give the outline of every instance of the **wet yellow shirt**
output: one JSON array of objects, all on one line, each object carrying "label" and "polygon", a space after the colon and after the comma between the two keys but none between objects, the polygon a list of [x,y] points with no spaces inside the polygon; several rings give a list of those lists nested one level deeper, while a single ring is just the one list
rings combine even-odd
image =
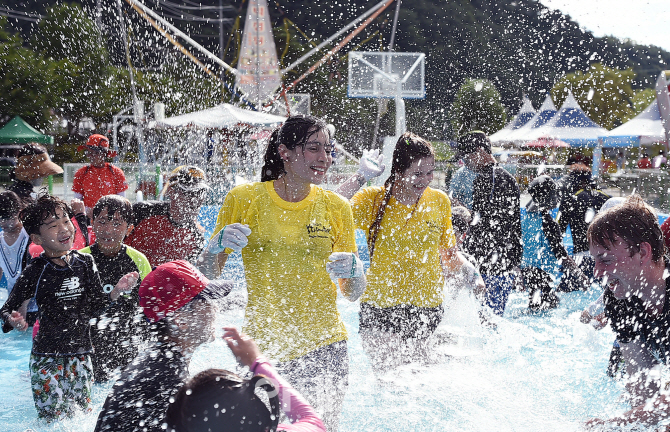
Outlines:
[{"label": "wet yellow shirt", "polygon": [[270,357],[282,361],[294,359],[323,346],[347,339],[347,333],[336,306],[337,288],[331,281],[326,270],[329,255],[334,252],[354,252],[356,248],[351,207],[345,199],[335,193],[313,186],[308,197],[297,203],[286,202],[275,193],[273,181],[240,185],[229,192],[219,213],[214,234],[228,224],[237,223],[248,224],[251,230],[248,245],[242,250],[248,293],[244,331],[254,338],[263,352]]},{"label": "wet yellow shirt", "polygon": [[[427,187],[417,204],[412,206],[403,205],[391,197],[385,212],[375,245],[372,262],[367,274],[367,288],[361,300],[377,307],[384,308],[402,304],[410,304],[420,307],[437,307],[442,303],[443,277],[439,248],[449,249],[456,244],[451,222],[451,207],[449,198],[445,193]],[[383,199],[384,187],[368,187],[358,192],[351,200],[356,228],[364,230],[367,236]]]}]

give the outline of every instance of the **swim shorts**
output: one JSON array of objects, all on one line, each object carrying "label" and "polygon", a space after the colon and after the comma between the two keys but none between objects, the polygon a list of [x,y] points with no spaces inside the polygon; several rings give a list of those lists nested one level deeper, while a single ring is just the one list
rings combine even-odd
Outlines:
[{"label": "swim shorts", "polygon": [[50,421],[73,415],[76,410],[90,411],[92,380],[93,382],[92,363],[89,355],[54,357],[42,356],[31,354],[30,361],[31,383],[35,405],[39,417]]},{"label": "swim shorts", "polygon": [[359,324],[360,330],[367,329],[394,333],[398,334],[404,339],[427,338],[433,333],[441,321],[444,314],[444,310],[442,305],[434,308],[426,308],[403,304],[394,306],[387,308],[380,308],[373,306],[368,303],[361,303],[360,307]]}]

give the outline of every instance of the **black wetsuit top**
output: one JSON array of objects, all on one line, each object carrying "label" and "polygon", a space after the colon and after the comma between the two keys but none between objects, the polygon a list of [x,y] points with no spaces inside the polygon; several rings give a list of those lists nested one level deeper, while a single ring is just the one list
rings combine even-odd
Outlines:
[{"label": "black wetsuit top", "polygon": [[156,343],[152,348],[141,354],[126,368],[106,399],[96,425],[95,432],[162,432],[166,431],[161,426],[172,396],[177,392],[187,378],[188,374],[188,364],[180,352],[173,345]]},{"label": "black wetsuit top", "polygon": [[[579,190],[574,194],[566,194],[563,198],[559,207],[559,214],[558,221],[562,232],[564,232],[569,224],[571,230],[574,248],[574,253],[588,251],[589,247],[587,237],[587,232],[590,222],[603,205],[610,197],[603,192],[597,189],[591,187]],[[591,210],[592,214],[587,221],[587,213]]]},{"label": "black wetsuit top", "polygon": [[[139,303],[138,291],[141,277],[131,291],[120,296],[115,303],[111,304],[105,311],[91,326],[91,338],[95,351],[92,357],[96,382],[108,379],[107,372],[119,367],[124,368],[137,354],[139,344],[145,339],[144,334],[146,325]],[[94,258],[97,265],[104,293],[109,293],[124,275],[131,272],[138,272],[142,277],[151,270],[146,258],[138,251],[123,244],[117,256],[111,257],[105,256],[100,250],[96,243],[89,247],[82,250],[82,252],[91,254]]]},{"label": "black wetsuit top", "polygon": [[504,275],[520,264],[523,253],[520,213],[520,195],[518,186],[514,178],[502,168],[496,165],[491,165],[484,168],[475,178],[473,186],[473,223],[464,244],[464,249],[475,257],[482,273],[488,275]]},{"label": "black wetsuit top", "polygon": [[[665,364],[670,364],[670,276],[666,280],[666,290],[663,311],[659,318],[650,317],[640,299],[634,296],[623,300],[617,300],[608,289],[604,296],[605,312],[617,336],[617,340],[622,343],[629,343],[639,338],[652,355]],[[666,271],[670,271],[667,260],[666,261]]]},{"label": "black wetsuit top", "polygon": [[67,258],[69,262],[67,266],[62,267],[55,264],[43,254],[31,261],[17,281],[5,304],[0,310],[0,315],[6,321],[11,312],[18,309],[24,301],[35,296],[39,310],[40,329],[33,341],[32,353],[37,355],[52,356],[68,356],[91,353],[92,347],[90,336],[90,319],[98,316],[111,301],[109,295],[103,292],[99,274],[92,256],[74,251],[70,251]]}]

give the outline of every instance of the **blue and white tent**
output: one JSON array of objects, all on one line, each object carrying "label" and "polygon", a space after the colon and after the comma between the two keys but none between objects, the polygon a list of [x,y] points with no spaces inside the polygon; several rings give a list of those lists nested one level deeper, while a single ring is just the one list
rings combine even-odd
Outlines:
[{"label": "blue and white tent", "polygon": [[570,91],[565,101],[557,113],[547,122],[543,126],[531,130],[522,137],[525,141],[534,140],[543,137],[559,139],[568,143],[574,147],[595,147],[598,141],[598,137],[607,135],[608,131],[591,120],[582,110]]},{"label": "blue and white tent", "polygon": [[632,119],[611,131],[602,137],[603,143],[603,147],[609,148],[618,147],[636,147],[656,143],[666,143],[666,138],[660,115],[658,104],[656,98],[655,100],[642,112]]},{"label": "blue and white tent", "polygon": [[550,95],[547,95],[543,103],[531,120],[521,127],[509,133],[506,139],[508,141],[519,143],[529,141],[524,137],[534,130],[541,127],[549,121],[557,112],[557,111]]},{"label": "blue and white tent", "polygon": [[515,117],[504,128],[493,134],[489,137],[492,143],[501,143],[508,142],[508,136],[514,131],[520,128],[526,124],[535,116],[536,112],[529,98],[524,95],[524,101],[521,108]]}]

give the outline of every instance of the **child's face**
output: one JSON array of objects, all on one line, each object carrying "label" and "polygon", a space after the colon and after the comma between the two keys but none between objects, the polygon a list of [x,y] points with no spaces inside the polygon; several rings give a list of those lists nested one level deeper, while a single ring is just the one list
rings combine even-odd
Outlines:
[{"label": "child's face", "polygon": [[37,244],[42,246],[47,256],[61,256],[71,249],[74,241],[75,229],[68,215],[64,210],[59,208],[55,210],[55,214],[50,216],[41,223],[39,235],[33,235],[33,241]]},{"label": "child's face", "polygon": [[92,224],[98,246],[103,254],[110,256],[117,254],[121,248],[125,237],[132,231],[133,227],[126,222],[118,210],[111,218],[106,207],[104,208],[98,216],[94,219]]},{"label": "child's face", "polygon": [[22,226],[17,214],[8,218],[0,218],[0,228],[4,231],[12,232],[21,228]]},{"label": "child's face", "polygon": [[94,166],[100,166],[104,165],[105,161],[105,151],[98,147],[92,147],[86,150],[86,154],[90,162]]}]

